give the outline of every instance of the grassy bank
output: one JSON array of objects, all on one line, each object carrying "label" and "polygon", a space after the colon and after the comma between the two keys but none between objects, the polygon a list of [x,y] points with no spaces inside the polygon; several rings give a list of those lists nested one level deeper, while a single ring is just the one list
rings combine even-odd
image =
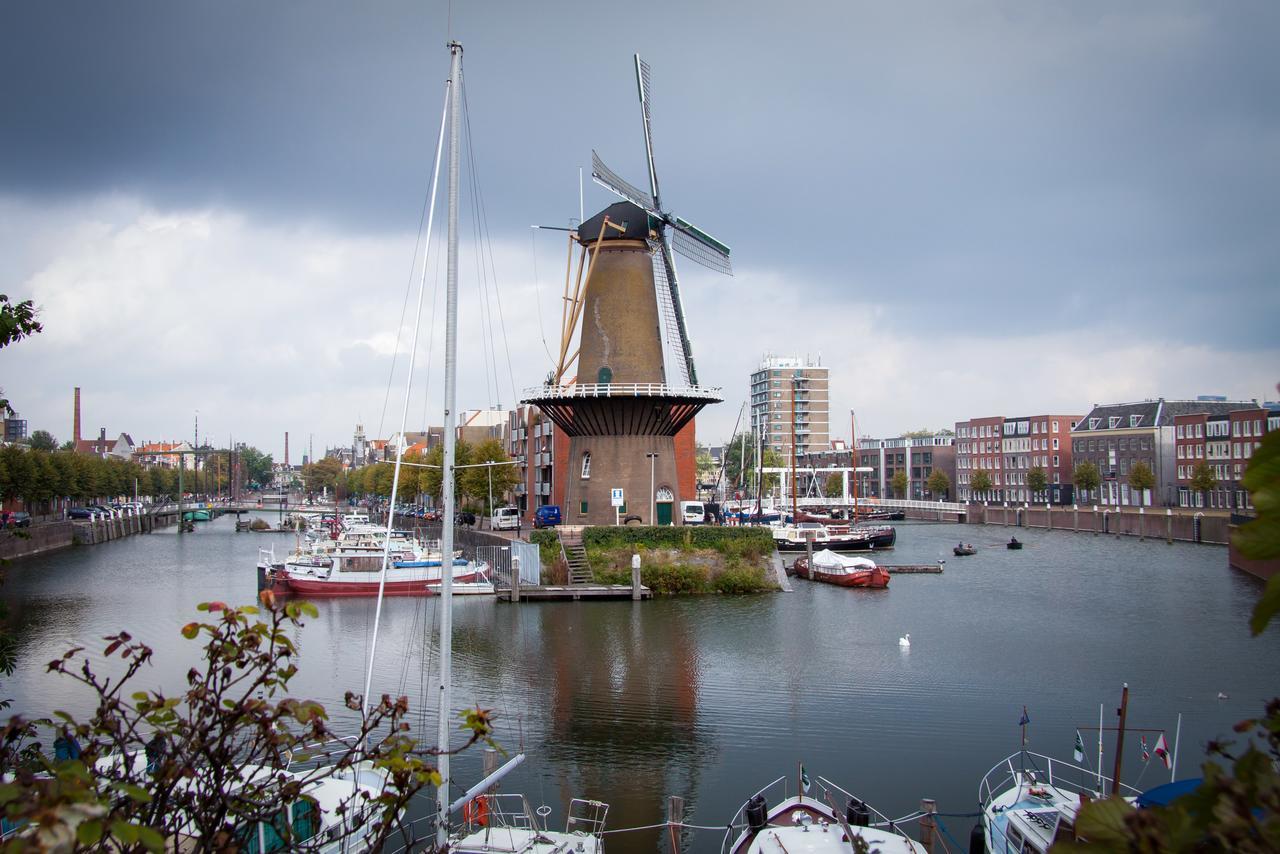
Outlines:
[{"label": "grassy bank", "polygon": [[[642,583],[656,593],[671,594],[725,593],[734,594],[753,593],[778,589],[769,564],[774,550],[771,534],[765,529],[749,528],[624,526],[587,528],[583,534],[584,547],[596,582],[604,584],[631,584],[631,555],[640,554]],[[530,538],[541,546],[543,566],[549,569],[560,563],[560,547],[554,531],[535,531]]]}]

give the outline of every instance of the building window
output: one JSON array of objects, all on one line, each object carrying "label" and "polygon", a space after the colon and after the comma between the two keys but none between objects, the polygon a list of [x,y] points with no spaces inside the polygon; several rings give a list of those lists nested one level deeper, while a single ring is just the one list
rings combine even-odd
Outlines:
[{"label": "building window", "polygon": [[1096,430],[1101,422],[1101,418],[1089,418],[1089,430]]},{"label": "building window", "polygon": [[1059,433],[1059,421],[1055,420],[1051,422],[1052,426],[1052,433]]},{"label": "building window", "polygon": [[[584,452],[582,456],[581,475],[581,479],[589,479],[590,475],[591,460],[591,456],[590,452]],[[584,508],[583,512],[586,512]]]},{"label": "building window", "polygon": [[580,515],[587,515],[589,506],[587,500],[583,499],[580,503]]}]

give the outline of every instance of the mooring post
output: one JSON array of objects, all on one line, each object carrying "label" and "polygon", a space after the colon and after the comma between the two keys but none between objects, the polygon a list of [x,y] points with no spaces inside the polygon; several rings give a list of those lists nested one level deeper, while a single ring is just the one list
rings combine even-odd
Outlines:
[{"label": "mooring post", "polygon": [[806,556],[809,566],[810,576],[812,579],[813,543],[813,532],[809,530],[804,531],[806,551]]},{"label": "mooring post", "polygon": [[1166,508],[1166,540],[1167,544],[1173,544],[1172,527],[1172,512],[1171,508]]},{"label": "mooring post", "polygon": [[1145,541],[1145,508],[1140,506],[1139,509],[1139,534],[1140,542]]},{"label": "mooring post", "polygon": [[520,557],[513,556],[512,560],[511,579],[511,601],[517,604],[520,600],[520,588],[521,584],[520,571]]},{"label": "mooring post", "polygon": [[641,559],[639,553],[633,553],[631,565],[632,589],[632,600],[637,601],[641,599]]},{"label": "mooring post", "polygon": [[680,828],[683,822],[683,816],[684,802],[682,797],[676,796],[668,796],[667,807],[667,820],[671,852],[680,852]]},{"label": "mooring post", "polygon": [[926,798],[921,800],[920,805],[921,816],[919,821],[920,837],[920,844],[926,851],[932,853],[934,849],[936,820],[933,816],[936,812],[936,800]]}]

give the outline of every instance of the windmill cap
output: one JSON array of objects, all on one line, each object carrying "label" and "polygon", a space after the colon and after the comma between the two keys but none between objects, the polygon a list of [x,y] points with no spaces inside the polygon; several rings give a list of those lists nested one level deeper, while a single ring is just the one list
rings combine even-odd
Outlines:
[{"label": "windmill cap", "polygon": [[604,220],[607,216],[611,224],[623,227],[622,232],[610,226],[604,230],[603,240],[646,240],[650,237],[649,216],[646,211],[631,202],[623,201],[611,205],[585,221],[578,228],[578,241],[584,245],[594,243],[600,236]]}]

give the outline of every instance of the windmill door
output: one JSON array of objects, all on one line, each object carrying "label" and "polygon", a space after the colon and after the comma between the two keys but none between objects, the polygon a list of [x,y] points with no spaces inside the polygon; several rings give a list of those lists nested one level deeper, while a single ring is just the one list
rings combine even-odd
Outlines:
[{"label": "windmill door", "polygon": [[656,525],[668,526],[672,524],[673,512],[674,496],[672,492],[669,488],[664,487],[657,489],[656,496]]}]

